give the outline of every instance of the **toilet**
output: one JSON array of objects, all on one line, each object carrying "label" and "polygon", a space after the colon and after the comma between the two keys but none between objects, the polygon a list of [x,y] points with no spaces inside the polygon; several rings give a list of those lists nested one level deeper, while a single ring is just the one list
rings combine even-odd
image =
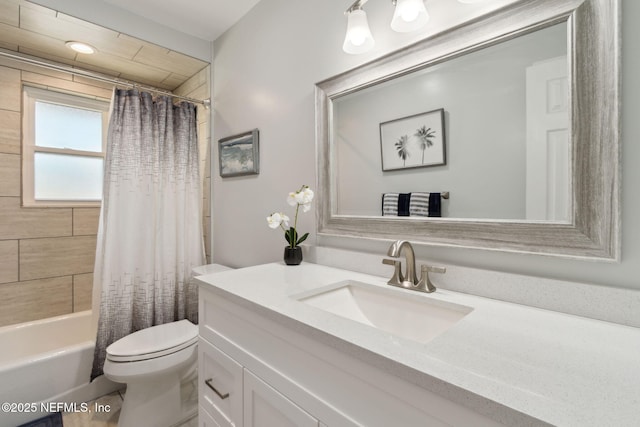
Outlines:
[{"label": "toilet", "polygon": [[[113,381],[127,384],[118,424],[119,427],[138,427],[142,426],[169,427],[189,419],[197,414],[197,399],[193,405],[183,401],[181,390],[183,384],[197,379],[197,353],[198,327],[186,319],[143,329],[124,337],[108,346],[106,350],[106,358],[103,370],[106,377]],[[230,268],[216,264],[212,264],[194,268],[194,276],[227,270]]]},{"label": "toilet", "polygon": [[104,369],[105,376],[113,381],[128,384],[121,410],[118,427],[146,426],[171,426],[195,414],[197,407],[183,408],[181,385],[196,375],[198,327],[187,320],[179,321],[155,326],[138,331],[123,338],[108,346]]}]

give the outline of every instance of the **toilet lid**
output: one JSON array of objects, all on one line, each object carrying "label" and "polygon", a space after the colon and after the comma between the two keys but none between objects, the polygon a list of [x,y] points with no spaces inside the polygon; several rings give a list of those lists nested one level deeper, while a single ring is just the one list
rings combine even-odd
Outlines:
[{"label": "toilet lid", "polygon": [[122,338],[107,347],[107,359],[114,361],[119,361],[123,362],[149,359],[173,353],[196,343],[198,338],[198,327],[187,320],[180,320],[180,321],[159,325],[140,330]]}]

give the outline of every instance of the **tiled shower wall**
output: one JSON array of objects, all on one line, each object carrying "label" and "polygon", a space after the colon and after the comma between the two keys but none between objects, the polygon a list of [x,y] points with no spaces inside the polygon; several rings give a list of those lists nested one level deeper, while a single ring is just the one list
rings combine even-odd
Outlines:
[{"label": "tiled shower wall", "polygon": [[[91,309],[92,278],[99,213],[99,208],[21,208],[21,122],[22,84],[60,89],[108,99],[111,95],[111,88],[107,85],[62,73],[44,70],[0,58],[0,326],[7,325],[85,310]],[[195,97],[208,98],[209,72],[203,71],[184,84],[181,89]],[[204,182],[203,200],[205,231],[205,242],[209,242],[209,167],[203,158],[201,171]],[[209,111],[199,114],[199,125],[201,153],[207,154],[209,137]],[[211,251],[207,243],[207,255]]]},{"label": "tiled shower wall", "polygon": [[[211,157],[210,153],[211,145],[211,110],[206,108],[202,105],[198,104],[198,133],[200,153],[200,176],[203,182],[202,186],[203,198],[202,197],[203,217],[204,243],[207,263],[211,263],[211,205],[210,201],[211,187],[211,167],[210,163]],[[172,92],[176,94],[202,100],[211,98],[210,81],[210,66],[208,66],[192,77],[182,85]]]}]

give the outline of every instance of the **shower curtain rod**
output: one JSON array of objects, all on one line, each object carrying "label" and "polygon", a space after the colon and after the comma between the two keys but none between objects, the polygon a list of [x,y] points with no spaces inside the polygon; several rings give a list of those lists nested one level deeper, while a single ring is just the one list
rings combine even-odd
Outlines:
[{"label": "shower curtain rod", "polygon": [[117,86],[122,86],[131,88],[135,88],[172,97],[178,99],[200,104],[207,108],[211,105],[210,99],[201,100],[174,94],[168,91],[135,82],[120,79],[110,76],[64,65],[59,63],[44,61],[36,57],[26,55],[0,48],[0,57],[6,57],[21,62],[56,71],[63,72],[79,76],[113,84]]}]

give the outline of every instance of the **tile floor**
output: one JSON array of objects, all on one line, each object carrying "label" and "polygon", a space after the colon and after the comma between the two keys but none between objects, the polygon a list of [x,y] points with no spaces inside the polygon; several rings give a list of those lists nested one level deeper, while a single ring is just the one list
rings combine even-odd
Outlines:
[{"label": "tile floor", "polygon": [[63,427],[117,427],[122,401],[122,395],[117,391],[113,393],[102,397],[89,403],[89,408],[94,408],[99,404],[103,408],[109,405],[109,411],[92,411],[84,413],[80,412],[63,413]]},{"label": "tile floor", "polygon": [[[126,392],[124,389],[89,402],[89,411],[85,413],[81,412],[63,413],[63,427],[117,427],[121,406]],[[197,382],[193,381],[182,386],[182,396],[184,401],[197,406]],[[174,427],[198,427],[198,418],[195,416],[184,423]],[[102,411],[93,409],[103,407]]]}]

